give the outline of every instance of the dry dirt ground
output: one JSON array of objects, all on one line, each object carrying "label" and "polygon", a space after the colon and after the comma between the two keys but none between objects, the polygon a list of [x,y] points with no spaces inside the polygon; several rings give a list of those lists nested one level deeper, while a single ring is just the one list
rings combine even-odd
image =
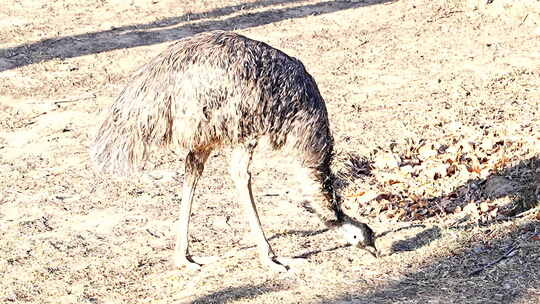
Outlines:
[{"label": "dry dirt ground", "polygon": [[[267,0],[249,1],[98,0],[22,1],[6,0],[0,10],[0,303],[507,303],[540,303],[540,5],[539,1],[472,0],[334,1]],[[254,172],[256,197],[264,227],[278,255],[306,257],[307,262],[293,266],[288,273],[271,273],[260,265],[227,173],[227,150],[212,155],[195,198],[191,238],[192,254],[219,256],[219,260],[198,270],[175,269],[169,261],[173,251],[174,224],[179,212],[185,151],[155,154],[145,173],[127,180],[93,173],[86,150],[98,125],[100,111],[113,101],[130,73],[178,38],[213,29],[232,30],[264,41],[302,60],[317,82],[327,102],[336,143],[336,182],[349,213],[373,226],[379,237],[376,243],[384,255],[377,259],[343,244],[334,231],[325,231],[315,216],[304,209],[286,159],[268,167],[264,152],[258,154]]]}]

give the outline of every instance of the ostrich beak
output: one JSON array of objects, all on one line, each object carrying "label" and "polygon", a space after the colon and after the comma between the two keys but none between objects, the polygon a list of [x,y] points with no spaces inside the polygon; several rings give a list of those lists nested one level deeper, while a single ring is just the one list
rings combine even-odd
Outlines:
[{"label": "ostrich beak", "polygon": [[380,256],[379,252],[375,246],[374,243],[373,245],[369,245],[362,248],[363,249],[373,256],[373,257],[378,258]]}]

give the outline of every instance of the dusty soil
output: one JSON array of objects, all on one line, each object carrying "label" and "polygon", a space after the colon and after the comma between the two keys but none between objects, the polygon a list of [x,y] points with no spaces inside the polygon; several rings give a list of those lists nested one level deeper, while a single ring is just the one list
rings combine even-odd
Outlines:
[{"label": "dusty soil", "polygon": [[[291,0],[225,1],[106,1],[7,1],[0,14],[0,303],[540,303],[540,1],[407,1],[297,1]],[[348,213],[373,226],[379,237],[376,243],[384,255],[377,259],[344,245],[334,231],[324,231],[317,218],[302,207],[298,189],[285,159],[269,166],[263,151],[256,156],[254,189],[263,224],[278,255],[306,257],[308,262],[292,266],[288,273],[271,273],[260,265],[227,173],[227,150],[212,155],[195,198],[191,238],[192,254],[219,256],[218,261],[199,270],[175,269],[171,264],[175,220],[178,215],[185,151],[157,152],[144,173],[129,180],[93,173],[86,149],[99,123],[99,112],[114,100],[129,74],[178,38],[213,29],[233,30],[276,47],[302,60],[316,80],[327,103],[336,142],[335,170]]]}]

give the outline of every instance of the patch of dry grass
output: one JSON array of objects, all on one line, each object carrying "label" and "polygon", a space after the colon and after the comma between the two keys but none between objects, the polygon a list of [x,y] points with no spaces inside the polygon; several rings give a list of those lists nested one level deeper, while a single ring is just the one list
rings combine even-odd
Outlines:
[{"label": "patch of dry grass", "polygon": [[[99,1],[82,3],[69,1],[12,2],[0,14],[0,196],[0,302],[63,303],[521,303],[539,303],[540,227],[539,195],[540,85],[536,1],[496,1],[481,7],[468,5],[469,1],[184,1]],[[220,260],[197,271],[173,268],[170,261],[182,179],[183,151],[156,155],[150,162],[156,167],[129,182],[92,173],[85,148],[96,128],[99,110],[111,102],[131,72],[174,40],[197,32],[220,28],[236,30],[250,37],[264,41],[302,60],[326,98],[336,144],[335,170],[347,210],[375,227],[383,256],[377,260],[342,244],[334,231],[324,231],[317,219],[303,208],[285,160],[271,167],[262,155],[256,156],[254,188],[263,224],[275,250],[282,256],[304,256],[308,261],[283,274],[270,273],[260,265],[230,182],[226,176],[227,152],[212,155],[196,195],[191,238],[193,254],[219,256]]]}]

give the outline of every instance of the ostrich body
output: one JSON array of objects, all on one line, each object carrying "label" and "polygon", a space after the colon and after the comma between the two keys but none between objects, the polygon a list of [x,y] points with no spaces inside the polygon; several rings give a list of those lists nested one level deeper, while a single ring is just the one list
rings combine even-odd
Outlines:
[{"label": "ostrich body", "polygon": [[108,111],[91,148],[92,157],[100,169],[121,174],[128,174],[141,168],[149,153],[151,145],[189,151],[185,160],[185,174],[174,260],[177,265],[200,266],[200,262],[190,256],[188,248],[188,229],[194,192],[210,152],[225,146],[232,147],[230,172],[259,250],[261,261],[273,269],[282,270],[287,268],[278,261],[265,236],[256,210],[251,187],[250,165],[255,147],[263,137],[267,140],[272,150],[278,150],[302,163],[300,173],[301,179],[309,193],[307,199],[326,226],[330,228],[341,228],[349,242],[359,247],[373,246],[373,232],[367,225],[357,222],[344,214],[340,207],[340,200],[333,188],[333,176],[330,169],[333,145],[325,103],[314,80],[300,61],[264,43],[231,32],[215,31],[181,39],[136,72]]}]

